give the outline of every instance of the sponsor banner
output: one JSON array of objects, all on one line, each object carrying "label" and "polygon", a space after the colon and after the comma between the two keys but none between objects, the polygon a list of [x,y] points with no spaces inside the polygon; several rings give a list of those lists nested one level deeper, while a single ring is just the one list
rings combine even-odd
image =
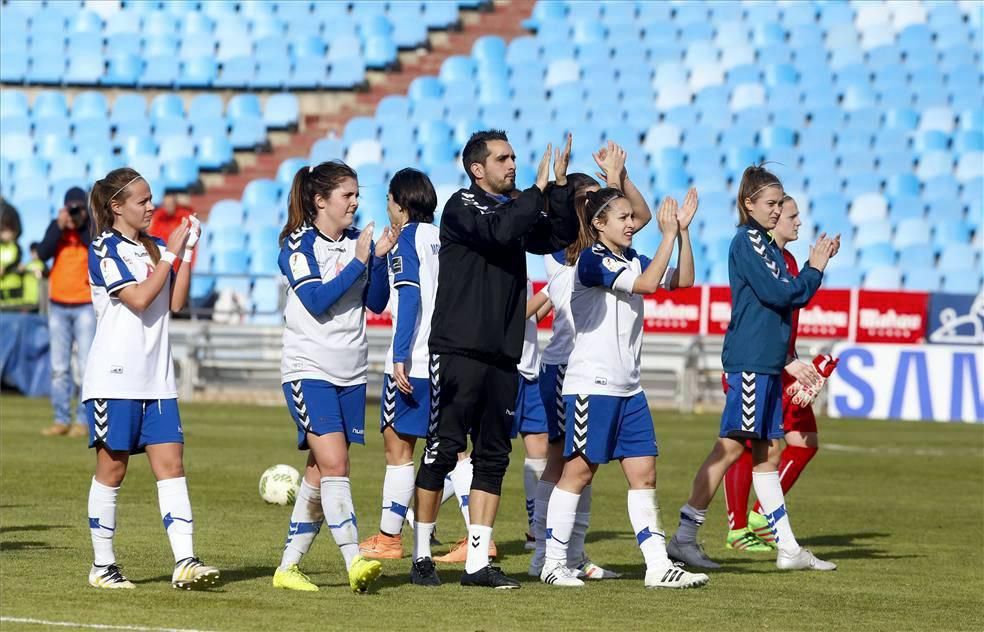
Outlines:
[{"label": "sponsor banner", "polygon": [[707,297],[707,320],[704,332],[711,335],[725,335],[730,321],[732,310],[730,288],[726,286],[716,286],[708,288]]},{"label": "sponsor banner", "polygon": [[922,342],[925,337],[928,294],[923,292],[865,291],[858,291],[856,333],[854,338],[857,342],[906,343]]},{"label": "sponsor banner", "polygon": [[700,334],[701,328],[702,288],[692,287],[672,291],[660,290],[644,298],[644,331],[655,333]]},{"label": "sponsor banner", "polygon": [[904,420],[984,422],[984,347],[929,345],[842,344],[835,345],[833,353],[841,361],[829,380],[828,413],[831,417],[856,417],[874,419],[900,419]]},{"label": "sponsor banner", "polygon": [[936,344],[955,344],[978,345],[984,344],[984,291],[976,296],[969,295],[934,293],[929,296],[927,341]]},{"label": "sponsor banner", "polygon": [[816,293],[810,303],[799,311],[798,332],[799,337],[848,339],[850,335],[851,295],[851,290],[821,290]]},{"label": "sponsor banner", "polygon": [[391,313],[388,305],[382,314],[376,314],[367,309],[365,310],[367,326],[374,327],[391,327],[392,325]]}]

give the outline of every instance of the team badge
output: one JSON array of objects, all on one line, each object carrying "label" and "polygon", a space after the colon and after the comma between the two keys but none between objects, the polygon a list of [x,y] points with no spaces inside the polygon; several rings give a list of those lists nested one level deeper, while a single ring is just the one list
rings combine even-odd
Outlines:
[{"label": "team badge", "polygon": [[100,270],[103,277],[104,283],[107,287],[114,285],[122,280],[122,276],[116,263],[110,258],[103,258],[100,262]]},{"label": "team badge", "polygon": [[604,257],[602,261],[605,268],[612,272],[617,272],[624,268],[624,265],[618,262],[614,259],[610,257]]},{"label": "team badge", "polygon": [[312,274],[310,266],[304,254],[299,252],[295,252],[289,256],[289,266],[291,273],[295,279],[303,278]]}]

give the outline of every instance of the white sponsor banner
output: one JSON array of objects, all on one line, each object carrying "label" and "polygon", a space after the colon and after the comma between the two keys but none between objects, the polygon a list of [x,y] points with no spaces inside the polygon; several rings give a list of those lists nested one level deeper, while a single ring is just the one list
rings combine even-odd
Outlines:
[{"label": "white sponsor banner", "polygon": [[947,345],[898,345],[841,343],[835,346],[833,353],[841,361],[828,382],[828,414],[832,417],[851,417],[887,419],[984,422],[984,348]]}]

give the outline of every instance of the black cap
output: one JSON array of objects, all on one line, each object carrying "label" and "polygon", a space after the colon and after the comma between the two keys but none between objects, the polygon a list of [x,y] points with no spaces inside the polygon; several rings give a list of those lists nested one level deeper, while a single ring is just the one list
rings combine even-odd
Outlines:
[{"label": "black cap", "polygon": [[87,203],[87,196],[85,191],[79,187],[72,187],[65,193],[64,204],[66,207],[80,205],[85,206]]}]

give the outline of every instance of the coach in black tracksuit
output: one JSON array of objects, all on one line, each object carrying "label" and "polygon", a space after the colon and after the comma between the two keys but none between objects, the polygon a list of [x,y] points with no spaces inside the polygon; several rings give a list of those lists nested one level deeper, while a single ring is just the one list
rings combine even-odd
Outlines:
[{"label": "coach in black tracksuit", "polygon": [[536,185],[519,193],[515,188],[515,156],[504,132],[494,130],[473,134],[461,154],[472,187],[457,191],[447,202],[441,220],[438,286],[430,338],[432,382],[431,422],[422,463],[417,475],[415,548],[411,579],[415,584],[435,585],[439,583],[430,557],[429,536],[437,514],[446,475],[456,466],[458,453],[467,451],[467,437],[471,435],[473,478],[469,501],[471,523],[467,542],[468,558],[461,584],[518,589],[519,584],[488,563],[489,542],[511,447],[510,433],[518,390],[517,368],[524,341],[527,273],[525,253],[546,254],[561,250],[575,240],[579,227],[566,177],[571,142],[554,156],[556,181],[548,185],[550,146],[539,164]]}]

